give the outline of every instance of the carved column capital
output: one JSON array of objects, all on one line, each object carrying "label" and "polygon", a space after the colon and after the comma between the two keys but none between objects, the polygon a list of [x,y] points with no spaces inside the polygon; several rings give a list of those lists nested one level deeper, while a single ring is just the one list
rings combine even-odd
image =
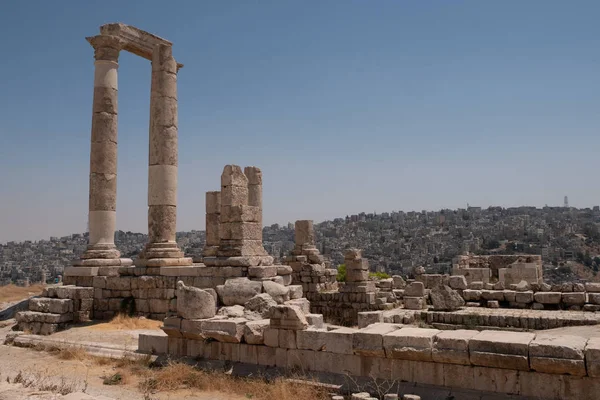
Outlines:
[{"label": "carved column capital", "polygon": [[119,37],[115,36],[107,35],[96,35],[98,36],[88,37],[86,39],[94,48],[94,56],[97,61],[101,60],[108,61],[118,62],[119,52],[125,46],[125,41]]}]

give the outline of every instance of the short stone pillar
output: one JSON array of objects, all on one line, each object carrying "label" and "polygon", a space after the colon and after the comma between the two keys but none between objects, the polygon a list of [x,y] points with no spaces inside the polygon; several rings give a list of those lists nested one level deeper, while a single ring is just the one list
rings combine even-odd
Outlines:
[{"label": "short stone pillar", "polygon": [[261,230],[261,237],[260,239],[262,243],[262,229],[263,225],[262,216],[262,173],[260,169],[256,167],[253,166],[244,168],[244,173],[248,179],[248,206],[253,207],[257,207],[257,211],[258,215],[257,221]]},{"label": "short stone pillar", "polygon": [[206,193],[206,220],[205,224],[206,228],[206,240],[203,252],[203,257],[212,257],[217,255],[218,247],[220,243],[220,235],[219,237],[221,218],[220,220],[221,208],[221,191],[210,191]]},{"label": "short stone pillar", "polygon": [[245,167],[246,175],[238,165],[226,165],[221,176],[220,207],[220,225],[218,230],[219,242],[216,256],[208,256],[203,258],[203,262],[207,265],[232,266],[248,267],[253,266],[273,266],[273,257],[269,256],[262,244],[262,173],[258,167]]},{"label": "short stone pillar", "polygon": [[376,291],[376,287],[374,282],[369,280],[369,268],[368,259],[362,259],[361,250],[357,249],[347,249],[344,255],[344,263],[346,267],[346,282],[344,286],[340,288],[340,292],[370,293]]},{"label": "short stone pillar", "polygon": [[89,233],[88,246],[81,259],[74,262],[72,268],[67,267],[64,272],[65,276],[80,276],[111,275],[121,266],[128,266],[132,264],[131,259],[122,259],[114,243],[114,235],[116,228],[117,157],[117,120],[118,110],[117,101],[118,95],[117,74],[119,53],[124,43],[117,36],[100,35],[86,38],[95,49],[95,65],[90,162],[89,209]]},{"label": "short stone pillar", "polygon": [[303,285],[303,291],[306,297],[311,301],[318,300],[318,294],[324,291],[333,291],[338,289],[338,285],[336,280],[337,270],[329,268],[325,265],[323,257],[315,245],[315,237],[313,224],[313,220],[299,220],[295,222],[295,246],[290,255],[286,257],[286,264],[292,268],[292,284]]},{"label": "short stone pillar", "polygon": [[164,44],[158,44],[153,48],[152,59],[152,77],[151,92],[149,173],[148,184],[148,231],[149,241],[135,262],[136,266],[158,267],[175,266],[187,266],[192,265],[192,258],[185,257],[176,242],[178,147],[178,125],[177,80],[178,65],[172,55],[172,46]]}]

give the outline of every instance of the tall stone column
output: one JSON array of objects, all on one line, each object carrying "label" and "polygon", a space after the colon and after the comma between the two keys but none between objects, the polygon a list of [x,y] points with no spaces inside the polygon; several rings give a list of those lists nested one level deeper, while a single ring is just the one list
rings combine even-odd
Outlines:
[{"label": "tall stone column", "polygon": [[[89,276],[98,274],[98,268],[109,267],[116,268],[131,265],[131,259],[120,259],[120,254],[114,243],[114,235],[116,227],[117,156],[117,133],[118,97],[117,74],[119,53],[123,45],[122,40],[115,36],[100,35],[86,38],[95,49],[95,67],[91,140],[89,198],[89,240],[87,249],[80,259],[73,263],[76,268],[65,269],[65,276]],[[108,275],[112,273],[105,271],[100,271],[100,275]],[[85,271],[80,267],[90,267]]]},{"label": "tall stone column", "polygon": [[164,44],[159,44],[154,47],[152,57],[152,72],[149,141],[148,215],[148,229],[149,241],[137,260],[135,265],[155,267],[192,265],[192,259],[184,257],[176,242],[177,177],[178,169],[178,116],[177,93],[177,74],[179,66],[172,55],[172,47]]}]

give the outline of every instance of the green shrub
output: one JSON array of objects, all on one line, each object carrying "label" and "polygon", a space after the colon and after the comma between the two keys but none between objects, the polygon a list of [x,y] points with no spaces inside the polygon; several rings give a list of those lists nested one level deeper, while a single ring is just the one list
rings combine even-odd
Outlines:
[{"label": "green shrub", "polygon": [[390,275],[384,272],[370,272],[369,275],[370,278],[378,279],[378,280],[391,278],[390,277]]},{"label": "green shrub", "polygon": [[346,280],[346,268],[345,264],[342,264],[338,266],[337,271],[338,271],[336,279],[339,282],[345,282]]}]

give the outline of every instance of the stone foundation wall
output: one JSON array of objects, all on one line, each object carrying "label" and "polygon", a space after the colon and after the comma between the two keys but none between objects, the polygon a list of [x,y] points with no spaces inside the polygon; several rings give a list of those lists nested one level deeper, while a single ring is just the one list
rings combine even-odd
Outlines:
[{"label": "stone foundation wall", "polygon": [[[273,322],[257,339],[256,330],[252,330],[252,344],[247,343],[243,335],[228,336],[215,340],[204,339],[201,327],[195,332],[182,332],[178,335],[145,337],[140,338],[140,352],[166,351],[171,357],[190,357],[200,360],[218,360],[299,371],[309,375],[312,371],[334,374],[342,378],[364,378],[390,382],[403,381],[457,390],[490,392],[553,400],[575,399],[579,400],[596,399],[600,389],[600,339],[519,332],[476,331],[468,330],[444,331],[392,324],[378,323],[362,329],[342,328],[328,330],[311,327],[299,330],[275,328]],[[245,329],[236,326],[238,332]]]},{"label": "stone foundation wall", "polygon": [[185,285],[205,289],[216,289],[217,286],[222,285],[230,278],[246,277],[258,281],[271,280],[281,284],[285,284],[292,279],[285,278],[291,274],[291,269],[287,266],[277,266],[256,268],[261,274],[269,267],[275,276],[265,277],[252,276],[255,272],[253,267],[213,267],[200,264],[190,267],[133,267],[121,268],[118,276],[99,276],[89,277],[90,286],[94,288],[93,297],[93,319],[109,319],[122,312],[158,320],[162,320],[170,313],[176,312],[176,287],[178,281],[183,281]]}]

